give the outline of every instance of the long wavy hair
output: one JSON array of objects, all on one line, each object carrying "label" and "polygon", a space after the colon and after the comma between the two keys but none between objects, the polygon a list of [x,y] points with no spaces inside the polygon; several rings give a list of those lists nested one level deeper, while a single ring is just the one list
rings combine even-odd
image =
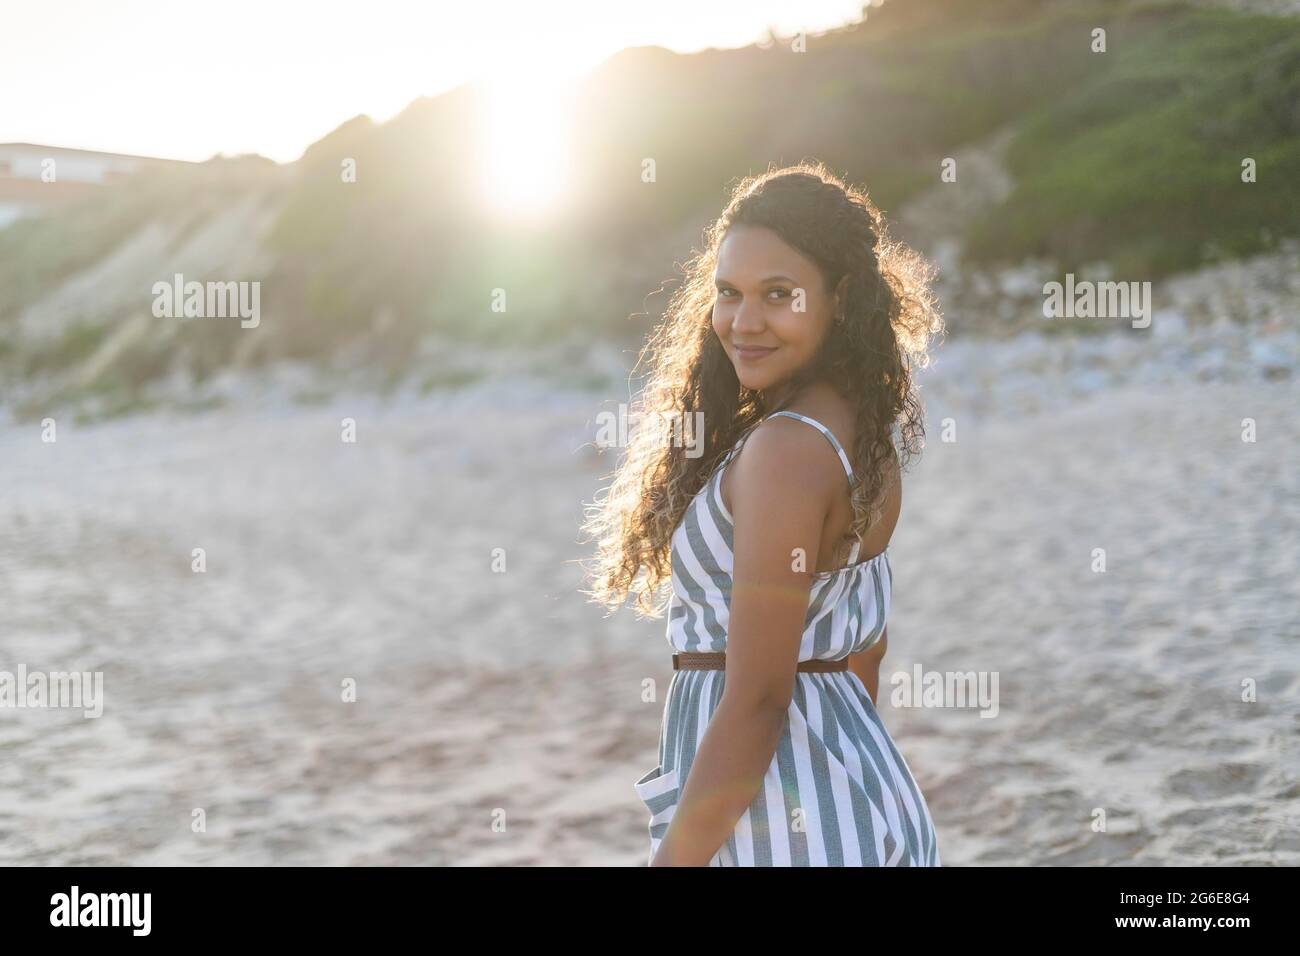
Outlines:
[{"label": "long wavy hair", "polygon": [[[845,183],[820,163],[806,162],[741,179],[721,216],[706,231],[705,251],[697,252],[684,267],[685,277],[637,360],[647,365],[646,383],[632,409],[632,421],[652,424],[636,427],[608,488],[586,507],[582,530],[597,544],[594,560],[586,562],[591,589],[582,591],[611,614],[635,593],[638,617],[661,617],[671,593],[671,538],[690,502],[736,442],[777,408],[764,408],[762,394],[742,386],[712,324],[718,248],[732,226],[765,226],[818,265],[828,292],[846,276],[842,322],[831,323],[816,357],[796,374],[791,400],[803,384],[825,380],[855,404],[857,422],[854,447],[847,450],[857,479],[851,491],[853,534],[860,537],[876,519],[894,473],[893,460],[904,470],[925,443],[923,417],[911,369],[927,365],[930,341],[944,331],[931,289],[934,268],[914,250],[887,238],[884,218],[865,193]],[[693,442],[667,441],[657,423],[702,421]],[[690,456],[687,443],[704,450]]]}]

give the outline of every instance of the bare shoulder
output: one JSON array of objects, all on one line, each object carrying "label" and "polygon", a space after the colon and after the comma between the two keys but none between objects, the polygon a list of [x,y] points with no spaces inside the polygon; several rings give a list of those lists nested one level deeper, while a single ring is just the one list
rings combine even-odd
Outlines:
[{"label": "bare shoulder", "polygon": [[845,487],[844,470],[823,436],[805,424],[784,416],[761,423],[747,438],[735,460],[724,475],[724,504],[729,479],[734,535],[734,550],[732,623],[738,627],[763,634],[781,620],[777,615],[793,608],[799,612],[775,631],[799,634],[800,615],[807,610],[808,593],[797,584],[817,566],[823,530]]},{"label": "bare shoulder", "polygon": [[[852,448],[856,439],[856,412],[850,401],[829,385],[819,383],[809,388],[787,410],[816,420],[829,429],[841,446],[847,451]],[[813,431],[805,425],[801,425],[805,431]]]},{"label": "bare shoulder", "polygon": [[[857,411],[848,399],[828,385],[819,384],[812,387],[791,406],[790,410],[817,420],[829,429],[852,460],[854,447],[858,437]],[[897,452],[891,441],[889,459],[881,464],[884,521],[892,528],[901,509],[902,472]],[[860,462],[853,461],[855,472],[860,471]]]},{"label": "bare shoulder", "polygon": [[746,439],[734,463],[735,472],[733,494],[757,491],[760,486],[769,495],[781,496],[796,493],[806,497],[811,494],[824,498],[829,505],[832,495],[842,489],[843,470],[821,433],[801,422],[782,416],[762,422]]}]

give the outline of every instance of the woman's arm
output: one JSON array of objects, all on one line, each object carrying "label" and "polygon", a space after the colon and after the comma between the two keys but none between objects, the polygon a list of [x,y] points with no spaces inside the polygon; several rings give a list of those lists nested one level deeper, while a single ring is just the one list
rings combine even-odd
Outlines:
[{"label": "woman's arm", "polygon": [[862,681],[874,705],[878,699],[879,666],[887,648],[887,625],[883,630],[880,639],[865,650],[848,656],[848,668]]},{"label": "woman's arm", "polygon": [[734,560],[724,690],[692,763],[680,800],[651,866],[707,866],[758,792],[784,729],[796,678],[796,666],[822,530],[835,494],[844,494],[844,472],[825,437],[793,420],[779,418],[757,427],[731,465]]}]

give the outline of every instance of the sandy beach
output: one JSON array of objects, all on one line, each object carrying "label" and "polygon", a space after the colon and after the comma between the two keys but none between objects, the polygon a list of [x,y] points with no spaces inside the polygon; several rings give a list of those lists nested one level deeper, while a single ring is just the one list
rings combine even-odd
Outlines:
[{"label": "sandy beach", "polygon": [[[0,499],[0,649],[6,669],[102,671],[103,716],[50,708],[0,712],[0,864],[200,864],[641,865],[647,821],[631,782],[652,765],[670,667],[663,621],[637,621],[629,608],[609,619],[580,595],[578,522],[614,458],[593,448],[597,414],[622,398],[616,389],[569,390],[526,378],[390,400],[355,396],[306,405],[252,392],[227,408],[194,414],[147,414],[88,426],[60,420],[57,442],[41,443],[38,424],[6,424],[0,432],[6,491]],[[896,590],[878,706],[931,805],[945,865],[1300,864],[1300,657],[1296,379],[1253,370],[1198,376],[1169,363],[1086,362],[1075,343],[1026,343],[952,342],[924,377],[930,444],[905,483],[903,514],[891,546]],[[999,711],[891,706],[891,675],[923,671],[998,673]],[[340,441],[341,419],[357,421],[357,442]],[[1256,420],[1257,442],[1240,440],[1244,417]],[[191,571],[192,549],[205,549],[206,572]],[[644,679],[657,680],[657,700],[642,701]],[[1106,549],[1106,572],[1093,571],[1094,548]],[[942,420],[952,419],[956,441],[941,441]],[[1242,702],[1245,680],[1255,684],[1258,701]]]}]

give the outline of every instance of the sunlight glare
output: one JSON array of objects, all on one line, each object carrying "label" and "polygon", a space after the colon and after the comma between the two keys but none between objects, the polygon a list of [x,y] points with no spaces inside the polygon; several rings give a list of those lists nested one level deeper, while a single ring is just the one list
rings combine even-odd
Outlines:
[{"label": "sunlight glare", "polygon": [[554,208],[569,188],[571,168],[571,143],[574,78],[550,70],[544,63],[532,62],[513,66],[509,70],[496,72],[487,83],[485,189],[489,204],[499,212],[533,216]]}]

